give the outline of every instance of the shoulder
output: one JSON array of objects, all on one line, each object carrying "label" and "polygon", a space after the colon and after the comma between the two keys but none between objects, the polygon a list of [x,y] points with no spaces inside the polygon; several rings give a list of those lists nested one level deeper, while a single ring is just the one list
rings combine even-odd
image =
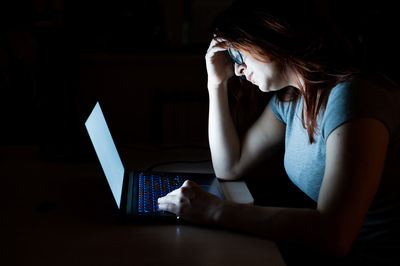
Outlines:
[{"label": "shoulder", "polygon": [[295,88],[290,88],[288,87],[282,91],[276,92],[274,92],[274,94],[270,100],[269,105],[271,109],[277,118],[283,122],[286,123],[292,118],[295,113],[298,100],[300,98],[298,93]]},{"label": "shoulder", "polygon": [[322,125],[322,134],[325,139],[334,129],[344,123],[357,118],[372,118],[383,122],[387,127],[392,136],[400,133],[400,121],[396,114],[400,113],[400,88],[383,77],[375,74],[361,74],[348,81],[339,84],[332,89],[329,96],[326,108],[323,114]]},{"label": "shoulder", "polygon": [[341,83],[335,86],[330,93],[328,102],[334,102],[340,99],[347,101],[351,100],[352,103],[368,103],[374,101],[381,101],[389,97],[400,97],[400,87],[393,82],[388,79],[384,76],[377,74],[372,74],[362,73],[345,82]]}]

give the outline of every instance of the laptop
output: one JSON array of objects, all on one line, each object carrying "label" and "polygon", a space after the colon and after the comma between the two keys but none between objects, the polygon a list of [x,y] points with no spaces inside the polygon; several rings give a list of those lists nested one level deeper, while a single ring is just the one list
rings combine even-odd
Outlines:
[{"label": "laptop", "polygon": [[122,162],[112,137],[101,108],[98,101],[84,124],[86,128],[106,178],[119,211],[125,218],[129,217],[135,220],[151,219],[177,221],[176,215],[165,211],[158,211],[158,198],[163,196],[182,185],[184,181],[188,179],[194,181],[209,192],[225,200],[224,193],[216,176],[212,174],[160,172],[154,171],[148,172],[127,170]]}]

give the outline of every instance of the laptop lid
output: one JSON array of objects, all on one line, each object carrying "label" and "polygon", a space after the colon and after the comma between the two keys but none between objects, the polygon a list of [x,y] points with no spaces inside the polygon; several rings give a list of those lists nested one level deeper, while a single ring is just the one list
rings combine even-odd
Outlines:
[{"label": "laptop lid", "polygon": [[85,123],[86,128],[88,132],[98,158],[100,162],[113,195],[119,209],[120,208],[125,169],[123,165],[115,145],[101,109],[98,101]]}]

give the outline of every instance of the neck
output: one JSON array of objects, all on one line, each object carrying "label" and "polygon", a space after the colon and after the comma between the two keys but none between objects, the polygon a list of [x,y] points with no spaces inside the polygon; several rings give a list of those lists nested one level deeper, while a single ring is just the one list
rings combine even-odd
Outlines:
[{"label": "neck", "polygon": [[292,68],[291,68],[286,71],[286,76],[288,80],[288,85],[300,90],[303,91],[305,90],[305,85],[303,77],[295,70]]}]

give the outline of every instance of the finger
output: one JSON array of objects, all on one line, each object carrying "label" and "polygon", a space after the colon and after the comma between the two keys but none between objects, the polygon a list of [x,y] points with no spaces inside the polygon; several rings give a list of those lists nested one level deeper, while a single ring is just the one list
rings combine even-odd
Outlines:
[{"label": "finger", "polygon": [[157,202],[160,204],[161,203],[166,203],[167,201],[166,197],[162,197],[158,198]]},{"label": "finger", "polygon": [[192,200],[196,198],[196,193],[193,189],[193,187],[186,186],[181,188],[181,193],[177,195],[177,202],[179,201],[180,203],[185,202],[186,202],[190,203],[191,201]]},{"label": "finger", "polygon": [[172,203],[176,204],[178,201],[178,195],[166,195],[166,196],[158,198],[158,203]]},{"label": "finger", "polygon": [[165,196],[175,195],[179,194],[179,188],[171,191],[166,195]]},{"label": "finger", "polygon": [[[226,41],[220,38],[216,39],[212,39],[208,48],[208,52],[209,51],[213,48],[222,48],[218,46],[221,42],[222,43],[226,42]],[[223,49],[225,49],[224,47]]]},{"label": "finger", "polygon": [[199,186],[196,182],[189,180],[185,180],[185,181],[182,186],[181,188],[185,187],[189,187],[193,188],[195,187],[199,187]]},{"label": "finger", "polygon": [[217,45],[210,47],[207,52],[209,54],[215,54],[217,52],[227,51],[227,49],[222,47],[216,46]]},{"label": "finger", "polygon": [[182,183],[182,187],[187,187],[191,185],[193,185],[191,184],[195,182],[189,180],[185,180],[183,184]]},{"label": "finger", "polygon": [[191,206],[190,201],[186,198],[179,198],[177,202],[170,201],[164,202],[162,201],[158,203],[158,209],[167,211],[172,212],[179,215],[183,214],[183,211],[186,209]]},{"label": "finger", "polygon": [[218,39],[215,38],[211,39],[211,41],[209,47],[215,46],[218,42]]},{"label": "finger", "polygon": [[223,42],[227,42],[228,41],[220,37],[216,37],[215,39],[215,37],[212,39],[219,43]]},{"label": "finger", "polygon": [[[194,194],[192,193],[190,188],[184,187],[182,188],[184,192],[178,195],[166,196],[158,199],[158,205],[160,210],[166,210],[170,211],[170,208],[174,208],[171,210],[176,214],[182,214],[183,212],[186,208],[191,206],[191,201],[190,197],[194,198]],[[172,205],[172,207],[170,206],[166,206],[168,205]]]},{"label": "finger", "polygon": [[166,195],[163,197],[170,196],[174,196],[178,195],[182,193],[182,187],[187,186],[189,185],[187,184],[192,184],[187,182],[189,180],[185,180],[181,187],[170,192]]},{"label": "finger", "polygon": [[158,210],[162,211],[166,211],[177,214],[177,209],[178,209],[176,205],[175,204],[167,203],[169,204],[163,203],[158,205]]}]

